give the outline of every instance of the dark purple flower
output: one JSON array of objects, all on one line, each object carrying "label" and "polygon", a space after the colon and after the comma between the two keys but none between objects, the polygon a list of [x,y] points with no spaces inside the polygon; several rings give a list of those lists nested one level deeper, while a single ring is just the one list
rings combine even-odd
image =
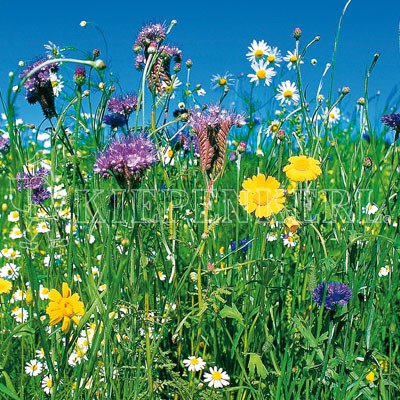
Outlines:
[{"label": "dark purple flower", "polygon": [[141,180],[146,169],[147,169],[158,160],[156,145],[144,134],[137,135],[131,135],[120,138],[115,138],[98,157],[94,165],[94,172],[104,178],[108,178],[114,176],[118,182],[123,187],[132,187],[138,184]]},{"label": "dark purple flower", "polygon": [[[250,244],[251,240],[249,238],[245,238],[240,240],[239,241],[239,247],[243,247],[241,249],[244,255],[246,253]],[[236,240],[233,240],[230,244],[230,249],[231,251],[235,251],[237,247]]]},{"label": "dark purple flower", "polygon": [[138,103],[138,99],[135,95],[131,95],[127,94],[129,95],[122,96],[118,98],[111,98],[108,102],[107,107],[110,112],[121,116],[127,119],[131,113],[137,109]]},{"label": "dark purple flower", "polygon": [[399,132],[400,130],[400,113],[394,113],[392,114],[388,114],[381,117],[381,120],[384,124],[397,132]]},{"label": "dark purple flower", "polygon": [[50,192],[44,187],[45,183],[45,178],[48,174],[48,170],[42,167],[34,173],[26,172],[18,173],[16,177],[17,181],[17,188],[19,191],[26,190],[32,190],[31,196],[32,202],[36,204],[41,204],[45,200],[51,196]]},{"label": "dark purple flower", "polygon": [[6,151],[9,147],[9,139],[3,136],[0,136],[0,151]]},{"label": "dark purple flower", "polygon": [[84,67],[82,66],[77,66],[75,70],[75,73],[73,78],[75,83],[78,87],[80,87],[84,85],[86,81],[86,72]]},{"label": "dark purple flower", "polygon": [[107,114],[109,115],[105,115],[103,119],[104,124],[111,126],[113,128],[115,128],[123,126],[127,123],[126,122],[125,118],[119,115],[111,114]]},{"label": "dark purple flower", "polygon": [[343,283],[337,282],[331,282],[327,283],[323,282],[317,286],[313,292],[313,299],[320,307],[324,300],[324,307],[330,310],[334,309],[335,305],[343,306],[348,303],[352,296],[352,290],[348,286]]},{"label": "dark purple flower", "polygon": [[[58,63],[52,63],[42,66],[41,65],[48,60],[43,58],[36,61],[23,70],[19,77],[23,79],[26,78],[24,85],[26,92],[26,100],[31,104],[35,104],[37,101],[41,105],[43,112],[46,118],[50,118],[56,115],[54,99],[54,93],[50,75],[58,71]],[[32,74],[31,72],[38,67],[38,70]]]}]

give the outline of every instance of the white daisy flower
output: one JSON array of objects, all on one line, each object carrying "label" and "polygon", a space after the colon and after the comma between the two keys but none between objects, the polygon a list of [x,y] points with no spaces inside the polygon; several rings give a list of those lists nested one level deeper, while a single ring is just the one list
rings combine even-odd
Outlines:
[{"label": "white daisy flower", "polygon": [[186,368],[187,367],[189,371],[198,371],[203,370],[206,364],[206,363],[201,357],[189,356],[188,359],[184,359],[183,362]]},{"label": "white daisy flower", "polygon": [[42,372],[43,368],[43,363],[35,359],[33,359],[28,362],[25,367],[25,371],[28,375],[32,376],[36,376],[40,374]]},{"label": "white daisy flower", "polygon": [[339,108],[335,106],[330,110],[327,108],[326,107],[323,113],[323,120],[328,120],[328,125],[331,126],[336,124],[339,122],[341,115],[340,109]]},{"label": "white daisy flower", "polygon": [[276,232],[271,233],[269,232],[266,237],[266,239],[268,242],[272,242],[277,240],[278,236]]},{"label": "white daisy flower", "polygon": [[389,275],[390,271],[390,267],[387,265],[385,266],[380,268],[379,273],[378,271],[378,276],[381,277]]},{"label": "white daisy flower", "polygon": [[[293,68],[295,68],[299,59],[299,56],[295,49],[293,52],[289,51],[288,51],[286,56],[282,58],[284,59],[283,60],[287,62],[287,67],[290,71]],[[299,63],[303,65],[303,61],[300,59]]]},{"label": "white daisy flower", "polygon": [[260,82],[264,81],[264,85],[268,86],[270,85],[272,81],[272,77],[276,75],[276,71],[272,68],[268,68],[268,62],[263,60],[258,61],[260,62],[254,62],[251,66],[255,73],[253,74],[249,74],[246,76],[250,78],[250,82],[256,82],[256,86]]},{"label": "white daisy flower", "polygon": [[0,251],[0,257],[4,257],[8,259],[13,259],[21,257],[21,255],[20,251],[16,250],[15,250],[12,248],[4,248],[4,249]]},{"label": "white daisy flower", "polygon": [[280,65],[281,60],[282,62],[282,58],[280,50],[279,51],[278,47],[270,47],[267,52],[266,57],[267,63],[268,61],[268,65],[276,65],[278,68]]},{"label": "white daisy flower", "polygon": [[212,88],[213,89],[220,89],[225,90],[230,87],[234,85],[235,81],[232,74],[228,72],[224,72],[226,73],[222,75],[218,74],[213,75],[211,80]]},{"label": "white daisy flower", "polygon": [[287,104],[291,106],[292,102],[296,104],[299,101],[300,97],[296,85],[288,80],[287,81],[281,82],[278,86],[278,94],[274,97],[282,104]]},{"label": "white daisy flower", "polygon": [[39,348],[41,349],[36,350],[35,355],[36,353],[36,357],[39,359],[42,359],[42,361],[45,357],[45,353],[43,348]]},{"label": "white daisy flower", "polygon": [[42,380],[41,382],[41,386],[44,392],[49,395],[52,394],[53,386],[53,381],[50,375],[46,375]]},{"label": "white daisy flower", "polygon": [[283,245],[287,247],[294,247],[298,244],[297,243],[294,236],[292,232],[289,232],[289,233],[282,236],[283,241]]},{"label": "white daisy flower", "polygon": [[48,222],[42,221],[44,222],[39,222],[37,226],[36,227],[36,232],[39,233],[46,233],[50,231],[50,226]]},{"label": "white daisy flower", "polygon": [[378,207],[376,205],[369,203],[364,207],[363,208],[363,212],[368,215],[373,215],[378,211]]},{"label": "white daisy flower", "polygon": [[21,307],[14,307],[11,312],[11,316],[13,316],[17,323],[22,323],[27,321],[29,317],[29,314],[27,310]]},{"label": "white daisy flower", "polygon": [[41,300],[46,300],[48,299],[49,289],[41,284],[40,283],[39,292],[39,296]]},{"label": "white daisy flower", "polygon": [[259,41],[253,40],[252,44],[247,48],[250,50],[246,55],[247,59],[252,63],[256,62],[260,60],[266,56],[270,49],[270,46],[263,40]]},{"label": "white daisy flower", "polygon": [[207,384],[208,381],[208,386],[211,387],[218,388],[222,388],[229,385],[229,380],[230,378],[228,374],[221,368],[217,369],[217,367],[211,367],[209,373],[207,372],[204,373],[204,380]]},{"label": "white daisy flower", "polygon": [[26,297],[26,293],[25,291],[21,289],[17,289],[13,294],[11,298],[11,302],[14,303],[16,301],[21,301],[25,299]]},{"label": "white daisy flower", "polygon": [[8,221],[11,222],[15,222],[19,221],[19,212],[17,211],[13,211],[9,213],[8,217]]},{"label": "white daisy flower", "polygon": [[19,277],[19,269],[20,269],[16,264],[12,263],[6,263],[0,270],[0,277],[9,279],[14,280]]},{"label": "white daisy flower", "polygon": [[170,95],[170,98],[173,99],[175,98],[175,89],[181,85],[182,85],[182,83],[179,79],[179,78],[175,76],[175,77],[172,78],[171,83],[172,84],[167,84],[166,82],[162,81],[161,83],[166,95]]},{"label": "white daisy flower", "polygon": [[164,281],[166,280],[166,275],[162,272],[164,271],[157,271],[157,274],[156,275],[159,280]]},{"label": "white daisy flower", "polygon": [[50,73],[50,80],[53,90],[54,96],[57,97],[59,96],[62,91],[64,84],[62,80],[62,76],[61,75],[57,76],[58,75],[54,73]]},{"label": "white daisy flower", "polygon": [[14,240],[23,237],[23,233],[20,229],[19,226],[16,225],[10,230],[9,237]]}]

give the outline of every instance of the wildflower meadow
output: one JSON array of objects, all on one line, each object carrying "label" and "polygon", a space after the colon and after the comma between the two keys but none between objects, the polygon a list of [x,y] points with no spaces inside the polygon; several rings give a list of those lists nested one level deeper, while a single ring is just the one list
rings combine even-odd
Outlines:
[{"label": "wildflower meadow", "polygon": [[[66,43],[44,43],[43,53],[33,60],[23,60],[9,76],[8,90],[1,94],[0,179],[1,228],[0,251],[0,399],[98,399],[133,400],[145,399],[306,400],[400,399],[399,182],[400,102],[393,95],[376,115],[371,114],[367,84],[380,55],[376,54],[366,68],[364,91],[354,103],[344,103],[352,88],[332,86],[328,72],[336,66],[328,63],[322,76],[316,76],[317,92],[308,91],[302,72],[318,62],[309,55],[321,38],[305,41],[300,28],[288,27],[288,39],[279,44],[269,43],[268,37],[254,39],[245,49],[237,49],[248,62],[248,73],[239,75],[232,71],[210,71],[211,85],[191,83],[191,74],[197,62],[168,41],[171,30],[179,30],[179,23],[158,21],[137,28],[137,36],[132,38],[132,74],[138,78],[136,87],[121,87],[102,57],[102,49],[74,49]],[[41,124],[32,125],[18,112],[20,103],[28,103],[41,119]],[[210,90],[218,100],[209,101]]]}]

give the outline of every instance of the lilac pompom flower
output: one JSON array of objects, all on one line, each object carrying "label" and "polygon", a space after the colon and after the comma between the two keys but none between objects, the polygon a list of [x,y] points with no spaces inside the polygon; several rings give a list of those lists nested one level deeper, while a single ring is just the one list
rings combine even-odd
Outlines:
[{"label": "lilac pompom flower", "polygon": [[117,97],[111,98],[108,102],[107,107],[111,114],[105,115],[103,121],[106,125],[110,125],[113,129],[114,128],[126,125],[131,114],[138,109],[138,97],[132,94],[126,94],[128,95]]},{"label": "lilac pompom flower", "polygon": [[5,136],[4,135],[0,135],[0,152],[5,151],[7,151],[10,145],[9,139]]},{"label": "lilac pompom flower", "polygon": [[120,138],[114,138],[113,140],[98,157],[94,165],[94,172],[104,178],[111,178],[113,175],[121,187],[128,188],[136,188],[140,183],[146,170],[152,166],[158,159],[157,150],[155,144],[143,133],[140,134],[124,136]]},{"label": "lilac pompom flower", "polygon": [[50,192],[45,186],[45,178],[48,174],[48,170],[42,167],[34,173],[29,172],[18,173],[16,177],[17,181],[17,188],[19,191],[26,190],[31,190],[31,199],[34,204],[41,204],[52,195]]},{"label": "lilac pompom flower", "polygon": [[327,283],[323,282],[317,286],[313,292],[313,299],[320,307],[323,302],[326,309],[333,310],[336,305],[343,306],[347,304],[352,297],[352,290],[348,286],[343,283],[337,282],[331,282]]},{"label": "lilac pompom flower", "polygon": [[[20,75],[20,78],[25,79],[23,84],[26,91],[26,100],[31,104],[35,104],[37,101],[41,105],[45,118],[50,118],[56,116],[55,106],[53,86],[51,79],[52,75],[58,71],[58,63],[51,63],[43,65],[47,60],[42,58],[27,66]],[[35,69],[36,71],[32,73]]]}]

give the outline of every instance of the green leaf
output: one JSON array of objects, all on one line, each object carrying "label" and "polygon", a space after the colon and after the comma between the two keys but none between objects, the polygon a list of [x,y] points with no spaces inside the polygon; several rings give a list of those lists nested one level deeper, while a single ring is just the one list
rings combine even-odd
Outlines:
[{"label": "green leaf", "polygon": [[268,372],[261,359],[260,355],[259,355],[255,353],[249,353],[250,357],[249,359],[248,366],[250,373],[253,377],[256,371],[257,375],[264,379],[268,376]]},{"label": "green leaf", "polygon": [[302,322],[298,317],[299,316],[293,316],[293,321],[296,327],[304,337],[307,341],[310,347],[314,348],[318,346],[318,342],[313,335],[310,330],[305,327]]},{"label": "green leaf", "polygon": [[12,384],[11,380],[8,375],[5,371],[2,371],[3,376],[5,380],[7,386],[4,386],[1,382],[0,385],[0,393],[6,394],[6,395],[15,400],[22,400],[16,393],[16,392]]},{"label": "green leaf", "polygon": [[224,318],[231,318],[236,320],[241,324],[243,324],[243,317],[235,305],[234,303],[232,308],[226,305],[224,307],[220,312],[221,317]]}]

